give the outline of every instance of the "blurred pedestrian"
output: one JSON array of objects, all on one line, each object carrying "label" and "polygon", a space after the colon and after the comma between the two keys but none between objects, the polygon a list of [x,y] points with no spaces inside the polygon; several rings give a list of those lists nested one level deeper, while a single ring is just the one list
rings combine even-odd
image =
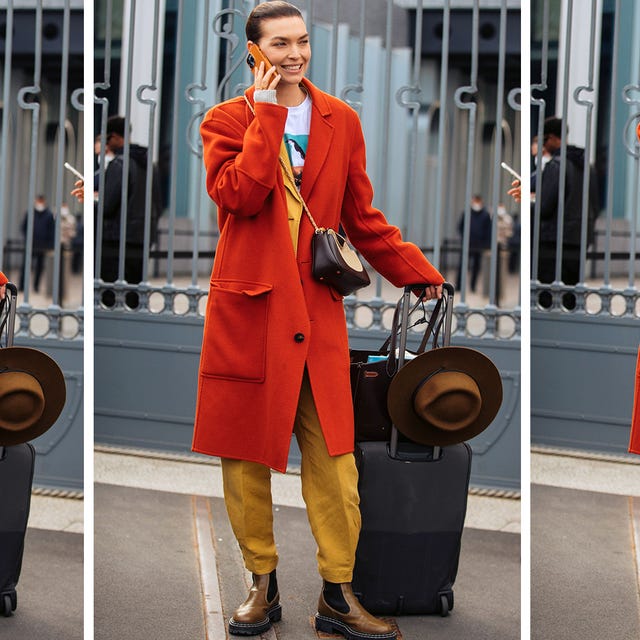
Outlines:
[{"label": "blurred pedestrian", "polygon": [[64,250],[70,250],[74,239],[76,235],[76,217],[71,213],[67,203],[62,203],[60,213],[61,222],[60,223],[61,243]]},{"label": "blurred pedestrian", "polygon": [[[45,264],[46,253],[54,248],[55,228],[55,220],[53,214],[47,205],[46,197],[41,194],[35,197],[32,215],[33,219],[32,256],[33,290],[38,293]],[[25,241],[25,249],[20,288],[25,289],[26,252],[29,213],[25,212],[22,226],[22,231]]]},{"label": "blurred pedestrian", "polygon": [[[470,271],[470,290],[475,293],[477,281],[481,268],[483,252],[490,247],[492,227],[491,217],[485,206],[481,195],[475,194],[471,199],[469,213],[470,217],[469,224],[469,240],[468,263]],[[461,213],[458,229],[462,242],[463,240],[464,226],[467,209]],[[462,250],[461,253],[457,281],[457,288],[459,291],[462,287]]]},{"label": "blurred pedestrian", "polygon": [[497,217],[497,238],[498,244],[501,249],[508,249],[509,240],[513,233],[513,217],[508,212],[504,203],[499,203],[496,211]]}]

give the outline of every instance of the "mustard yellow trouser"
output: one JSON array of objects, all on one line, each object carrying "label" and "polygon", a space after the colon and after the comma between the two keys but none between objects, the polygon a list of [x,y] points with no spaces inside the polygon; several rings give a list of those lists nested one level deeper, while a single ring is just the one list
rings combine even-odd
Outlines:
[{"label": "mustard yellow trouser", "polygon": [[[305,369],[295,421],[294,430],[302,456],[301,469],[302,493],[312,531],[318,547],[317,559],[320,576],[325,580],[336,583],[351,582],[361,521],[357,488],[357,473],[353,454],[332,457],[328,453],[315,406],[307,373]],[[277,567],[278,559],[273,531],[273,521],[270,468],[262,464],[240,460],[222,459],[223,480],[225,503],[233,530],[242,552],[246,568],[254,574],[267,574]]]}]

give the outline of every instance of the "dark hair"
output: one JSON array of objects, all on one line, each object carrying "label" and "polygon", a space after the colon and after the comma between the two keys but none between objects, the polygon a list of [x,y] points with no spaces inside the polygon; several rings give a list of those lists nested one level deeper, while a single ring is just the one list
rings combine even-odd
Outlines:
[{"label": "dark hair", "polygon": [[556,117],[550,117],[544,120],[544,131],[543,129],[544,136],[553,135],[561,139],[563,135],[563,125],[562,120]]},{"label": "dark hair", "polygon": [[120,116],[112,116],[108,118],[107,122],[106,133],[108,137],[110,133],[119,135],[124,138],[125,136],[125,119]]},{"label": "dark hair", "polygon": [[270,2],[263,2],[255,7],[248,16],[245,28],[246,37],[248,41],[258,42],[262,35],[261,23],[265,20],[287,17],[298,17],[302,18],[302,13],[296,6],[282,0],[274,0]]}]

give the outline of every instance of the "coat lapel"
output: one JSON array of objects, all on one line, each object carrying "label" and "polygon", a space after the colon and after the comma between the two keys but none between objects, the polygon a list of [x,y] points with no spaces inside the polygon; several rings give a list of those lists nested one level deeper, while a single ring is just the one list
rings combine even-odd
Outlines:
[{"label": "coat lapel", "polygon": [[302,196],[306,199],[310,197],[315,183],[325,163],[327,162],[333,141],[334,128],[330,121],[331,109],[324,97],[308,81],[304,81],[305,86],[311,95],[312,103],[312,112],[310,132],[307,155],[305,159],[301,189]]}]

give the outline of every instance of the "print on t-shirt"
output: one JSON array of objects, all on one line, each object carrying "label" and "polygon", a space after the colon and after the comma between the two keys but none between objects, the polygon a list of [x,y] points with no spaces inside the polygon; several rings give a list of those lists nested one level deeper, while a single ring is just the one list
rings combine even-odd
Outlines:
[{"label": "print on t-shirt", "polygon": [[285,133],[284,138],[296,186],[300,188],[304,163],[306,155],[309,135],[297,135]]}]

